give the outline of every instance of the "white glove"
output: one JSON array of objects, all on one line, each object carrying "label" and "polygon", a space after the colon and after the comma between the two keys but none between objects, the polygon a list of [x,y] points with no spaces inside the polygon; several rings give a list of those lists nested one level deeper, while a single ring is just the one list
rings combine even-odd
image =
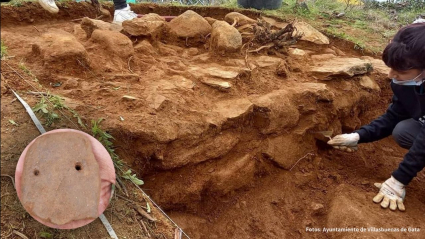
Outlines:
[{"label": "white glove", "polygon": [[358,149],[357,148],[358,141],[360,140],[360,137],[358,133],[352,133],[348,134],[343,134],[335,136],[335,137],[328,141],[328,144],[332,146],[336,149],[339,149],[348,152],[353,152]]},{"label": "white glove", "polygon": [[376,203],[380,203],[382,200],[381,207],[386,208],[390,207],[390,209],[394,211],[398,208],[401,211],[405,211],[405,207],[403,203],[405,196],[405,185],[404,185],[397,180],[392,176],[382,184],[378,183],[373,184],[380,189],[379,193],[372,199]]}]

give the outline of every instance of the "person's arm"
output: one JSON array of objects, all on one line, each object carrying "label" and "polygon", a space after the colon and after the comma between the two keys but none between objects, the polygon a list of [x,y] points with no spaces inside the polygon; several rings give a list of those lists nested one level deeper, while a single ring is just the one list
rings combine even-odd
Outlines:
[{"label": "person's arm", "polygon": [[403,161],[399,165],[398,169],[392,173],[393,177],[405,185],[409,184],[412,179],[425,167],[425,124],[423,124],[420,131],[408,153],[405,155]]},{"label": "person's arm", "polygon": [[392,132],[396,125],[401,121],[409,118],[409,116],[402,105],[395,94],[392,99],[392,103],[387,110],[386,113],[370,123],[370,124],[363,126],[358,130],[354,133],[358,133],[360,137],[359,143],[366,143],[376,141],[384,138],[392,134]]}]

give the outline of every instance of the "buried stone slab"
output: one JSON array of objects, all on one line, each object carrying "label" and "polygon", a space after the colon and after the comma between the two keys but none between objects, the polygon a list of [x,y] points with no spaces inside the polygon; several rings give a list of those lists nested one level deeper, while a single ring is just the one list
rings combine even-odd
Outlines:
[{"label": "buried stone slab", "polygon": [[191,10],[189,10],[170,21],[167,25],[171,34],[181,38],[187,38],[204,37],[210,33],[212,29],[211,25],[202,16]]},{"label": "buried stone slab", "polygon": [[92,146],[88,138],[77,132],[60,132],[53,134],[45,134],[39,137],[30,144],[24,152],[24,162],[20,185],[20,189],[18,193],[23,206],[31,215],[41,222],[60,226],[75,221],[87,219],[94,219],[98,217],[98,208],[100,193],[100,177],[99,166],[94,156]]},{"label": "buried stone slab", "polygon": [[357,58],[344,58],[334,57],[336,58],[327,59],[326,61],[316,62],[314,66],[310,69],[310,73],[322,80],[328,80],[333,76],[345,76],[351,77],[355,75],[362,75],[371,72],[373,68],[370,62],[368,61]]},{"label": "buried stone slab", "polygon": [[33,44],[32,49],[33,54],[40,57],[43,61],[44,66],[48,68],[52,67],[57,68],[61,68],[57,70],[64,70],[69,71],[82,68],[81,64],[88,67],[89,63],[88,55],[83,45],[71,34],[67,32],[60,30],[55,30],[43,34],[37,43]]}]

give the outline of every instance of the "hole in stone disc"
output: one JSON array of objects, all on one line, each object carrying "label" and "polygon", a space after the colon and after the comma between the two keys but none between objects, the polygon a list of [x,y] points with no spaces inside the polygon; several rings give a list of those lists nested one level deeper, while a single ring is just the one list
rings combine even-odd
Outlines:
[{"label": "hole in stone disc", "polygon": [[34,175],[37,176],[39,175],[39,170],[37,169],[34,170]]},{"label": "hole in stone disc", "polygon": [[81,163],[76,163],[75,168],[78,172],[79,171],[82,169]]}]

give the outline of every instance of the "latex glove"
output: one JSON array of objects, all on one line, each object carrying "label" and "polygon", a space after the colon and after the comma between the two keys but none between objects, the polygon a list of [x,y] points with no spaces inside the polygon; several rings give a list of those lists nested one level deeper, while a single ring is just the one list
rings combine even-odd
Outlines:
[{"label": "latex glove", "polygon": [[357,146],[358,142],[360,139],[360,137],[358,133],[351,133],[349,134],[341,134],[336,136],[330,140],[329,139],[328,144],[332,146],[336,149],[339,149],[348,152],[353,152],[357,150]]},{"label": "latex glove", "polygon": [[386,208],[390,207],[391,210],[396,210],[397,208],[401,211],[405,211],[405,207],[403,203],[405,196],[405,185],[404,185],[397,180],[392,176],[382,184],[380,183],[375,183],[374,185],[380,189],[379,193],[372,199],[376,203],[380,203],[381,201],[381,207]]}]

